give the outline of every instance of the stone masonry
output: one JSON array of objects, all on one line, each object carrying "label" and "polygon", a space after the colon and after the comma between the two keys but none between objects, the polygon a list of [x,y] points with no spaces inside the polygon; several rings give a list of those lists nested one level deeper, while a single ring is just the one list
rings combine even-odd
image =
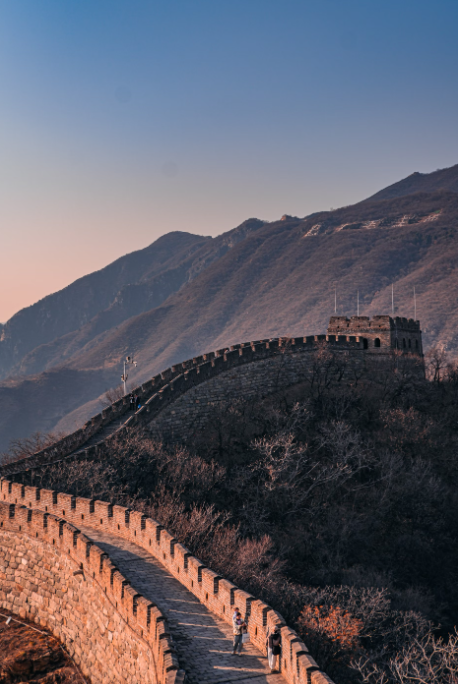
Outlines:
[{"label": "stone masonry", "polygon": [[[185,669],[188,683],[287,684],[332,684],[330,679],[322,672],[296,633],[285,625],[283,618],[270,607],[207,568],[158,523],[137,512],[118,506],[0,480],[0,606],[45,625],[64,641],[69,652],[93,684],[179,683],[184,681]],[[234,606],[238,606],[248,622],[250,645],[243,657],[231,656],[231,618]],[[281,626],[283,645],[280,674],[269,675],[265,655],[265,637],[277,624]]]}]

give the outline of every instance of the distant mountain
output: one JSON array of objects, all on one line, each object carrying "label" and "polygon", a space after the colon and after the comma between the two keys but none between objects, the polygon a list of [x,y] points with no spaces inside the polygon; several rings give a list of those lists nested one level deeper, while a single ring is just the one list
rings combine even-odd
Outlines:
[{"label": "distant mountain", "polygon": [[35,374],[64,362],[96,337],[113,328],[134,315],[158,306],[187,282],[192,281],[202,270],[249,234],[263,225],[262,221],[255,219],[244,222],[241,226],[216,238],[198,236],[182,232],[173,232],[163,236],[147,248],[124,256],[103,269],[82,278],[60,291],[19,312],[0,328],[0,378],[11,376]]},{"label": "distant mountain", "polygon": [[[15,373],[0,384],[0,448],[5,448],[9,439],[40,429],[72,430],[99,410],[104,390],[119,384],[122,356],[134,352],[139,365],[130,379],[137,384],[172,364],[208,350],[242,341],[281,335],[303,335],[323,332],[334,309],[334,289],[337,285],[339,314],[356,314],[356,294],[359,290],[361,314],[391,313],[391,283],[395,288],[395,313],[413,317],[413,286],[417,293],[417,311],[423,327],[425,346],[439,342],[458,356],[458,310],[455,303],[458,290],[458,194],[450,190],[422,192],[415,188],[414,193],[392,198],[370,199],[350,207],[299,218],[285,215],[280,221],[268,223],[253,219],[215,239],[173,233],[147,248],[155,267],[148,271],[147,259],[118,285],[121,274],[111,280],[104,300],[95,305],[88,294],[92,315],[84,319],[84,306],[74,297],[65,300],[65,290],[58,294],[64,322],[59,323],[59,308],[52,309],[54,294],[39,304],[54,315],[49,331],[43,319],[47,311],[28,319],[27,338],[33,340],[35,326],[46,342],[16,354]],[[65,307],[76,307],[79,327],[66,331]],[[10,348],[20,347],[21,338],[10,328]],[[91,294],[102,273],[88,275]],[[163,256],[161,262],[156,251],[159,243]],[[16,316],[27,316],[33,306]]]},{"label": "distant mountain", "polygon": [[79,279],[64,289],[41,300],[34,305],[21,310],[2,326],[0,342],[0,378],[19,371],[18,365],[26,354],[41,344],[45,344],[84,326],[102,311],[113,305],[117,298],[122,298],[125,290],[130,288],[132,284],[152,279],[162,273],[177,266],[182,260],[191,255],[209,239],[185,233],[175,232],[164,236],[145,249],[127,255],[117,260],[105,268]]},{"label": "distant mountain", "polygon": [[452,167],[444,169],[440,169],[432,173],[426,174],[415,172],[406,178],[380,191],[366,200],[367,202],[381,200],[392,199],[420,192],[425,192],[429,193],[444,190],[458,193],[458,164]]}]

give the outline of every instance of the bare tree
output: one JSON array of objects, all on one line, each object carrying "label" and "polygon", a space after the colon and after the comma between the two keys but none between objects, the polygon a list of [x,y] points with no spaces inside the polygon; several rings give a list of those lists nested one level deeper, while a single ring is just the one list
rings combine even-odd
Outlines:
[{"label": "bare tree", "polygon": [[36,432],[31,437],[16,439],[11,441],[7,452],[0,453],[0,461],[3,465],[15,462],[31,456],[45,448],[52,445],[57,442],[65,436],[65,432],[47,433]]},{"label": "bare tree", "polygon": [[458,680],[458,635],[455,629],[455,634],[450,635],[447,641],[435,637],[430,630],[422,639],[414,638],[400,651],[385,661],[375,663],[367,656],[353,662],[352,666],[360,675],[363,682],[369,684],[456,684]]}]

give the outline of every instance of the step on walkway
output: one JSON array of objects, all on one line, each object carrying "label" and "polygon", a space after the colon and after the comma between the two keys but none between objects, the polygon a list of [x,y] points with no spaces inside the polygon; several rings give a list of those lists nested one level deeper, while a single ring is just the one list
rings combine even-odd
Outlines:
[{"label": "step on walkway", "polygon": [[170,631],[176,646],[180,665],[186,672],[188,684],[285,684],[285,679],[279,674],[270,674],[266,656],[258,651],[251,643],[244,645],[241,656],[232,656],[232,628],[202,605],[195,596],[176,580],[160,562],[145,550],[136,545],[105,532],[86,527],[80,527],[81,531],[101,547],[138,592],[157,605],[167,618]]}]

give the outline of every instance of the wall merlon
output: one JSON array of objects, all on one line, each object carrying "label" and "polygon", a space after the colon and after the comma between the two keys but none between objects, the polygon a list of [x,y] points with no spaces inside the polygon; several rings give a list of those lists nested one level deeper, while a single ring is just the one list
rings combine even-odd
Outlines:
[{"label": "wall merlon", "polygon": [[251,602],[255,599],[252,595],[245,591],[241,590],[237,588],[233,593],[234,599],[234,605],[238,606],[243,617],[246,618],[250,616]]},{"label": "wall merlon", "polygon": [[306,646],[303,641],[298,638],[290,639],[290,653],[297,658],[302,654],[309,654],[308,648]]},{"label": "wall merlon", "polygon": [[131,530],[136,530],[138,535],[142,530],[144,526],[142,525],[142,521],[146,519],[143,513],[139,511],[131,511],[129,516],[130,520],[130,526]]},{"label": "wall merlon", "polygon": [[160,549],[162,553],[164,561],[169,561],[170,559],[172,543],[176,541],[173,535],[171,535],[167,530],[163,529],[160,532]]},{"label": "wall merlon", "polygon": [[[94,515],[97,520],[102,520],[108,524],[109,518],[113,517],[113,506],[109,503],[98,500],[94,500]],[[75,503],[76,506],[76,500]]]},{"label": "wall merlon", "polygon": [[23,497],[23,486],[14,482],[12,484],[12,488],[11,490],[13,497],[15,503],[21,502],[21,501]]},{"label": "wall merlon", "polygon": [[124,507],[117,505],[113,505],[113,513],[112,520],[114,528],[122,529],[126,527],[126,521],[128,518],[126,514],[128,510]]},{"label": "wall merlon", "polygon": [[285,622],[283,617],[276,611],[272,609],[268,612],[267,617],[267,625],[270,629],[271,631],[275,626],[279,626],[281,627],[285,625]]},{"label": "wall merlon", "polygon": [[311,682],[311,684],[334,684],[332,680],[324,673],[319,670],[316,670],[311,672],[310,676]]},{"label": "wall merlon", "polygon": [[24,491],[24,500],[29,506],[29,503],[34,504],[38,501],[39,501],[38,494],[39,490],[37,487],[29,486],[25,486]]},{"label": "wall merlon", "polygon": [[201,578],[203,589],[204,591],[209,592],[210,595],[218,594],[219,588],[219,582],[221,578],[218,574],[208,568],[203,568],[201,574]]},{"label": "wall merlon", "polygon": [[301,679],[301,681],[307,682],[307,684],[311,684],[311,678],[313,673],[319,671],[319,668],[315,660],[307,653],[299,653],[296,658],[296,669],[297,673]]},{"label": "wall merlon", "polygon": [[76,506],[76,497],[69,494],[58,493],[57,498],[57,502],[55,508],[59,509],[59,515],[67,516]]},{"label": "wall merlon", "polygon": [[74,536],[77,531],[75,527],[70,524],[66,523],[63,528],[63,537],[62,542],[64,546],[68,549],[73,549],[75,536]]}]

